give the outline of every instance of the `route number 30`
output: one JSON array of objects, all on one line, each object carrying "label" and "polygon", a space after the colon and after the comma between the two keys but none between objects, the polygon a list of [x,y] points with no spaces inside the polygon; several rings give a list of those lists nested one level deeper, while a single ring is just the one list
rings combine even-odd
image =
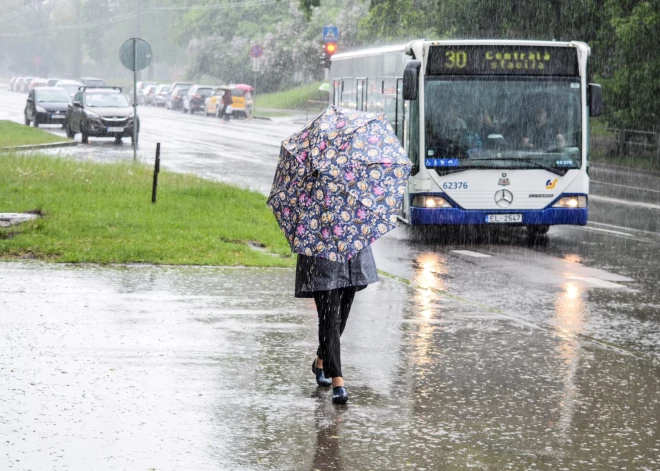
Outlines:
[{"label": "route number 30", "polygon": [[465,68],[467,61],[467,56],[466,52],[462,51],[454,52],[456,51],[447,51],[445,55],[447,59],[445,63],[445,67],[450,69],[457,68]]}]

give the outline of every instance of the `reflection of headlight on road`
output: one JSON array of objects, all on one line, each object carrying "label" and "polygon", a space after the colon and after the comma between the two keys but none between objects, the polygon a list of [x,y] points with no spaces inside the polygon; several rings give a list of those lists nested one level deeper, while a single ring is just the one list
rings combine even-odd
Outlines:
[{"label": "reflection of headlight on road", "polygon": [[555,208],[587,208],[587,196],[572,196],[570,197],[564,197],[559,199],[553,206]]},{"label": "reflection of headlight on road", "polygon": [[439,196],[432,196],[418,195],[413,198],[412,206],[416,207],[435,208],[452,208],[452,205],[443,198]]},{"label": "reflection of headlight on road", "polygon": [[36,106],[36,111],[42,113],[46,113],[46,111],[43,107],[39,106]]}]

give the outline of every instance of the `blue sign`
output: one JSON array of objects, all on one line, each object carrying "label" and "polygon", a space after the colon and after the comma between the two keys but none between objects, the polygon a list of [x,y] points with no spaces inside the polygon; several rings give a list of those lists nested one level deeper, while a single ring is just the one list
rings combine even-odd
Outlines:
[{"label": "blue sign", "polygon": [[459,159],[455,158],[425,158],[425,165],[427,168],[442,167],[455,167],[459,166]]},{"label": "blue sign", "polygon": [[332,42],[337,42],[339,38],[338,28],[335,26],[324,26],[323,29],[323,40],[325,43]]}]

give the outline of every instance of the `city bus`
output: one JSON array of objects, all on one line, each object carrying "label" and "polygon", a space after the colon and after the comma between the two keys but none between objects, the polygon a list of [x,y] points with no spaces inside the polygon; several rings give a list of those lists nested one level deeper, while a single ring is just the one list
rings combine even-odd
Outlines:
[{"label": "city bus", "polygon": [[352,109],[385,113],[413,164],[399,218],[411,226],[448,225],[524,225],[531,234],[545,234],[552,224],[586,225],[588,213],[589,118],[601,114],[603,106],[600,85],[587,83],[590,47],[582,42],[495,40],[416,40],[405,44],[337,54],[332,57],[329,74],[331,104]]}]

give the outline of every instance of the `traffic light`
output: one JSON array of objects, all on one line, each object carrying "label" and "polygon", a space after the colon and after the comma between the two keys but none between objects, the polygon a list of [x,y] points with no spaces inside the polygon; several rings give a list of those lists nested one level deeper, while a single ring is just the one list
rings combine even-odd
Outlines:
[{"label": "traffic light", "polygon": [[324,51],[321,57],[321,62],[325,68],[330,68],[330,60],[332,56],[337,52],[337,43],[333,42],[328,42],[324,44]]},{"label": "traffic light", "polygon": [[337,50],[337,44],[334,42],[327,42],[329,43],[325,43],[324,50],[327,56],[332,56]]}]

